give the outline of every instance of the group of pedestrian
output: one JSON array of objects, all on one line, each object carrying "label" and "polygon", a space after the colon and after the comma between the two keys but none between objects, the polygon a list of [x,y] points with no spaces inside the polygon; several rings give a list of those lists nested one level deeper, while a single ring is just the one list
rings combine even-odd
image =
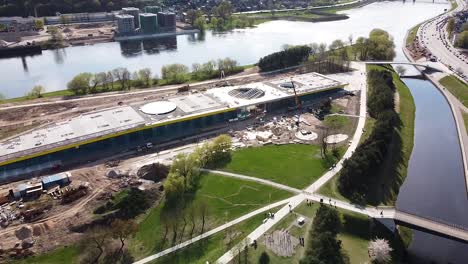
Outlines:
[{"label": "group of pedestrian", "polygon": [[305,241],[304,237],[299,237],[299,241],[300,245],[304,247],[305,245]]},{"label": "group of pedestrian", "polygon": [[313,203],[311,202],[313,201],[309,201],[307,198],[306,203],[306,205],[310,207],[311,207]]}]

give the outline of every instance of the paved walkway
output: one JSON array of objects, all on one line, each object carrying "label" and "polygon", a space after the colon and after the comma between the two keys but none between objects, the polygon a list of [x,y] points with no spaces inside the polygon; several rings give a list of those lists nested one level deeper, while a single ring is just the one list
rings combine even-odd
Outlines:
[{"label": "paved walkway", "polygon": [[239,174],[222,171],[216,170],[201,169],[202,171],[209,172],[229,177],[236,178],[248,181],[251,181],[271,186],[276,188],[281,189],[292,192],[293,193],[300,193],[303,191],[299,189],[298,189],[288,186],[271,181],[255,177],[248,176]]},{"label": "paved walkway", "polygon": [[[357,127],[350,146],[349,147],[341,160],[337,163],[335,168],[327,172],[320,178],[304,190],[304,193],[312,194],[313,193],[326,183],[341,170],[344,160],[350,157],[358,145],[364,129],[366,118],[365,119],[367,108],[367,96],[366,67],[365,63],[353,63],[352,67],[359,70],[354,77],[358,80],[354,85],[361,88],[360,101],[359,116],[360,116]],[[291,202],[282,208],[276,213],[274,218],[261,225],[246,237],[249,240],[256,240],[273,226],[279,222],[292,210],[293,210],[306,199],[308,199],[309,195],[301,194],[292,198]],[[216,263],[227,264],[236,256],[237,253],[236,249],[241,245],[237,245],[231,249],[218,259]],[[317,201],[321,201],[319,197]],[[350,208],[355,206],[347,206]]]},{"label": "paved walkway", "polygon": [[202,239],[210,236],[222,231],[227,228],[237,224],[254,216],[264,212],[269,211],[273,208],[285,204],[287,204],[294,200],[295,197],[290,198],[283,200],[277,202],[266,206],[251,212],[247,214],[218,227],[204,233],[203,234],[186,241],[175,246],[162,251],[158,253],[145,258],[133,263],[136,264],[142,264],[150,262],[171,253],[183,248],[198,241]]}]

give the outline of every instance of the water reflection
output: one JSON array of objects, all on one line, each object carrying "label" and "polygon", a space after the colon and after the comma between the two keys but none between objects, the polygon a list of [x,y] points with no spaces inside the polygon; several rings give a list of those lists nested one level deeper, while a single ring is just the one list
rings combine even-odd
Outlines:
[{"label": "water reflection", "polygon": [[177,50],[177,39],[176,35],[171,37],[157,38],[151,39],[139,40],[123,41],[119,42],[121,53],[124,57],[133,57],[140,56],[144,52],[149,55],[153,54],[157,54],[164,50],[170,51],[171,50]]},{"label": "water reflection", "polygon": [[228,57],[235,59],[241,64],[253,64],[261,57],[269,53],[280,50],[283,44],[297,45],[315,42],[329,44],[337,38],[344,40],[351,34],[356,37],[367,35],[373,28],[381,28],[388,31],[394,38],[396,43],[397,60],[405,59],[401,52],[402,41],[408,28],[442,12],[446,5],[427,3],[417,3],[413,4],[398,2],[379,2],[360,8],[344,11],[350,18],[346,20],[318,23],[283,21],[274,21],[261,24],[254,28],[237,30],[227,33],[207,31],[203,34],[183,35],[171,38],[119,43],[113,42],[87,46],[71,47],[58,52],[49,50],[43,51],[42,55],[27,59],[26,72],[22,58],[0,59],[0,66],[2,77],[0,92],[8,97],[21,96],[35,85],[43,85],[49,91],[65,89],[68,81],[81,72],[98,72],[107,71],[116,67],[125,67],[132,71],[147,67],[157,74],[165,64],[178,63],[189,65],[196,63],[203,63],[210,60]]}]

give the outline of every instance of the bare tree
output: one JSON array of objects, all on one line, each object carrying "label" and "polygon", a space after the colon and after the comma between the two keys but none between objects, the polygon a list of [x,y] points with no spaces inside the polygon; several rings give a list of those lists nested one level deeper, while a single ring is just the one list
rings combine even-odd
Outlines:
[{"label": "bare tree", "polygon": [[184,236],[185,230],[187,223],[186,215],[184,214],[182,214],[183,226],[180,234],[180,238],[179,243],[181,243]]},{"label": "bare tree", "polygon": [[196,224],[196,216],[194,207],[191,207],[190,211],[189,212],[189,218],[192,224],[191,230],[190,233],[190,238],[192,238],[194,230],[195,230]]},{"label": "bare tree", "polygon": [[93,263],[98,263],[101,257],[104,252],[104,249],[106,245],[109,240],[109,233],[107,229],[106,228],[98,227],[94,227],[89,231],[87,235],[87,239],[89,240],[89,243],[93,244],[97,249],[99,253],[97,255],[93,261]]},{"label": "bare tree", "polygon": [[208,213],[208,208],[206,203],[202,201],[199,207],[200,214],[202,222],[201,231],[200,233],[203,234],[205,226],[207,213]]},{"label": "bare tree", "polygon": [[110,83],[111,87],[112,91],[114,87],[113,88],[114,80],[114,76],[112,72],[110,71],[106,73],[106,83]]},{"label": "bare tree", "polygon": [[113,221],[111,225],[111,229],[113,238],[118,239],[120,240],[121,244],[118,253],[121,254],[125,245],[125,240],[130,237],[135,235],[136,232],[138,228],[137,224],[134,221],[130,220],[126,221],[118,219],[114,221]]},{"label": "bare tree", "polygon": [[164,228],[164,232],[162,236],[160,248],[161,250],[163,249],[165,244],[167,240],[167,236],[169,231],[169,224],[170,220],[167,216],[166,214],[161,214],[161,219],[160,219],[162,224]]},{"label": "bare tree", "polygon": [[328,144],[326,139],[327,139],[329,133],[329,129],[326,127],[325,126],[322,130],[321,145],[321,154],[322,158],[325,158],[327,156],[327,152]]}]

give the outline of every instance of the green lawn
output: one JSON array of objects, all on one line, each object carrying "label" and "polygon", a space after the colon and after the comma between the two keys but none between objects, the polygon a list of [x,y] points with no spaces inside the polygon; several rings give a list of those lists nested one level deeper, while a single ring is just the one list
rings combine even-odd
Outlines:
[{"label": "green lawn", "polygon": [[261,224],[264,217],[262,213],[234,226],[231,232],[236,232],[237,234],[235,238],[231,242],[229,248],[226,242],[226,231],[220,232],[210,237],[197,242],[183,249],[169,255],[165,256],[158,260],[151,262],[153,264],[163,264],[167,263],[176,264],[197,263],[202,264],[208,263],[213,263],[233,246],[240,242],[251,232]]},{"label": "green lawn", "polygon": [[[253,182],[240,180],[213,174],[204,174],[200,182],[200,187],[189,206],[184,210],[186,214],[193,208],[199,208],[201,204],[206,204],[208,209],[205,231],[216,227],[224,223],[268,204],[291,196],[291,193]],[[161,242],[163,231],[161,216],[164,204],[155,207],[149,211],[140,224],[140,228],[132,242],[131,250],[134,256],[138,259],[156,252],[162,249]],[[189,239],[189,227],[187,227],[182,241]],[[163,248],[169,247],[169,243],[166,243]],[[198,223],[198,231],[201,227],[201,223]],[[182,222],[179,227],[182,228]]]},{"label": "green lawn", "polygon": [[442,85],[452,93],[465,107],[468,107],[468,85],[464,82],[456,77],[456,76],[451,75],[443,78],[439,81]]},{"label": "green lawn", "polygon": [[463,111],[462,112],[464,121],[465,127],[466,132],[468,133],[468,113],[467,113]]},{"label": "green lawn", "polygon": [[[203,174],[201,179],[199,188],[191,202],[184,211],[187,218],[187,225],[183,237],[179,236],[175,242],[179,243],[188,239],[191,224],[188,214],[191,208],[198,208],[202,203],[207,205],[205,232],[222,224],[268,204],[290,197],[291,193],[254,182],[225,177],[213,174]],[[148,210],[147,214],[140,217],[139,229],[134,238],[128,242],[130,252],[137,259],[159,252],[161,248],[161,239],[164,226],[161,220],[164,202]],[[224,237],[224,232],[206,239],[206,243],[201,243],[196,247],[192,247],[185,253],[181,253],[184,258],[175,256],[177,261],[169,263],[182,263],[185,257],[191,260],[190,263],[204,263],[205,259],[213,260],[221,255],[226,248],[220,247]],[[65,248],[61,248],[46,254],[29,258],[17,263],[35,263],[39,264],[72,263],[78,262],[79,252],[78,245]],[[239,233],[236,239],[240,239],[260,224],[265,215],[261,214],[235,226],[235,231]],[[169,224],[179,223],[177,232],[182,233],[183,217],[181,215],[169,217]],[[199,234],[201,227],[199,211],[195,209],[196,219],[195,236]],[[118,201],[127,193],[123,192],[115,197]],[[171,228],[168,237],[169,242],[173,237]],[[168,241],[162,248],[166,248],[171,246]]]},{"label": "green lawn", "polygon": [[329,154],[331,160],[325,160],[320,157],[320,147],[313,145],[291,144],[282,146],[271,145],[259,147],[246,148],[233,152],[232,161],[223,168],[223,170],[260,178],[266,179],[293,187],[298,188],[303,188],[311,184],[323,174],[335,161]]}]

